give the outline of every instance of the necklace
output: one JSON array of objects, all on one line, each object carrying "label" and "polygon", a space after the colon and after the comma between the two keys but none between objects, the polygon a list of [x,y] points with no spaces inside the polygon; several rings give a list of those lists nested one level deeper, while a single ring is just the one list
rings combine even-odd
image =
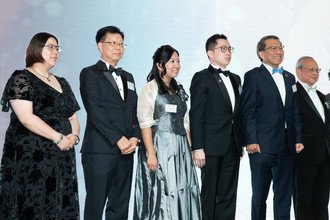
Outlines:
[{"label": "necklace", "polygon": [[30,67],[34,72],[43,77],[46,78],[48,82],[50,82],[50,78],[52,74],[50,72],[47,78],[46,76],[45,76],[36,71],[34,68]]}]

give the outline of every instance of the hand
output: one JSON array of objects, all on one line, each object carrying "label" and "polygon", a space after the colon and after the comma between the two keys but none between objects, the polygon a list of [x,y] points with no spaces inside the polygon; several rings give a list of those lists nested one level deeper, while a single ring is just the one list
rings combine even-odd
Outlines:
[{"label": "hand", "polygon": [[71,144],[71,148],[72,150],[75,144],[76,144],[78,140],[76,136],[75,135],[71,133],[72,134],[69,134],[66,136],[69,140],[72,145]]},{"label": "hand", "polygon": [[117,143],[117,145],[120,150],[122,154],[126,154],[125,153],[131,146],[131,142],[124,136],[122,136],[120,140]]},{"label": "hand", "polygon": [[297,143],[296,145],[295,143],[295,148],[297,153],[299,153],[304,149],[304,145],[301,143]]},{"label": "hand", "polygon": [[158,162],[155,154],[153,152],[152,154],[148,154],[147,162],[147,166],[150,170],[154,172],[155,170],[156,172]]},{"label": "hand", "polygon": [[259,144],[248,144],[246,148],[246,151],[250,154],[257,153],[261,153]]},{"label": "hand", "polygon": [[129,139],[130,144],[131,144],[129,148],[124,151],[123,154],[130,154],[135,151],[136,148],[139,143],[139,139],[138,139],[134,137],[133,137]]},{"label": "hand", "polygon": [[200,168],[203,168],[201,167],[205,166],[206,161],[205,158],[205,154],[204,149],[197,149],[199,150],[194,150],[193,153],[193,160],[196,166]]},{"label": "hand", "polygon": [[60,149],[62,151],[67,151],[73,148],[73,145],[67,136],[63,136],[63,138],[57,145]]}]

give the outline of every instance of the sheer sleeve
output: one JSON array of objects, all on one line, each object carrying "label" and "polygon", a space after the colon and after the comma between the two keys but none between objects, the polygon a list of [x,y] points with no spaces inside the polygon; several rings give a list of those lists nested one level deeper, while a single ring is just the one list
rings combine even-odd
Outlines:
[{"label": "sheer sleeve", "polygon": [[151,127],[154,123],[155,125],[154,114],[155,102],[158,92],[158,88],[157,83],[153,80],[152,80],[144,86],[138,98],[137,113],[138,120],[139,122],[140,128],[146,128]]},{"label": "sheer sleeve", "polygon": [[24,70],[16,70],[9,79],[6,84],[1,101],[2,106],[2,111],[8,112],[10,105],[9,100],[18,99],[30,101],[33,101],[34,93],[33,95],[34,91],[32,84],[31,86],[31,80],[27,75]]}]

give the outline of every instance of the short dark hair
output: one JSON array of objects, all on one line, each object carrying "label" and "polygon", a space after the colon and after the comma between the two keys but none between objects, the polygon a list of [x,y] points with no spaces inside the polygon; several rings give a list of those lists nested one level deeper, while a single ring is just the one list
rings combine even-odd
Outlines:
[{"label": "short dark hair", "polygon": [[45,32],[41,32],[36,34],[35,34],[30,41],[30,42],[26,50],[26,56],[25,60],[26,64],[26,67],[29,67],[36,63],[42,63],[45,61],[43,57],[42,56],[42,51],[46,43],[49,38],[54,38],[58,44],[58,39],[53,35]]},{"label": "short dark hair", "polygon": [[259,41],[257,45],[257,53],[258,57],[262,63],[262,61],[263,61],[261,57],[259,56],[259,52],[262,51],[264,51],[266,46],[266,45],[265,41],[269,39],[272,39],[280,41],[279,37],[278,37],[274,35],[268,35],[263,37],[259,40]]},{"label": "short dark hair", "polygon": [[[176,52],[179,56],[179,52],[171,46],[169,45],[163,45],[157,49],[154,54],[152,58],[153,58],[153,65],[151,70],[148,76],[147,75],[147,80],[148,82],[154,79],[157,83],[159,88],[159,93],[161,94],[168,93],[170,90],[173,94],[174,93],[178,90],[178,85],[175,79],[173,78],[171,79],[169,87],[166,86],[162,79],[165,74],[166,76],[166,70],[165,66],[167,62],[171,59],[172,55]],[[159,68],[158,70],[157,64],[161,66],[164,70],[160,75],[159,70]]]},{"label": "short dark hair", "polygon": [[107,33],[116,34],[120,34],[124,41],[124,34],[118,27],[114,26],[107,26],[102,28],[97,31],[95,39],[97,44],[98,43],[104,41]]},{"label": "short dark hair", "polygon": [[217,44],[217,40],[220,39],[228,40],[227,39],[227,37],[223,34],[219,35],[221,34],[215,34],[213,35],[207,39],[205,46],[206,52],[210,50],[213,50]]}]

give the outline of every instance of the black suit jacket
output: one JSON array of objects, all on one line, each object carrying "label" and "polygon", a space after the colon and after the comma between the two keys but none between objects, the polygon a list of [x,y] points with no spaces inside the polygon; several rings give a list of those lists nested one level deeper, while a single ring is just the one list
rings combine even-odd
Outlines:
[{"label": "black suit jacket", "polygon": [[[257,67],[247,72],[244,77],[244,82],[242,96],[242,119],[244,131],[245,144],[259,144],[262,153],[278,154],[286,142],[292,154],[295,154],[295,143],[301,143],[301,126],[299,108],[297,103],[295,77],[290,73],[284,70],[283,75],[286,93],[285,104],[284,106],[277,86],[277,85],[266,67],[262,63],[261,67]],[[285,122],[287,127],[287,135],[285,132]]]},{"label": "black suit jacket", "polygon": [[84,153],[120,153],[120,151],[116,144],[121,137],[124,136],[129,139],[129,138],[134,137],[141,138],[140,129],[138,123],[136,114],[137,102],[137,97],[134,79],[130,73],[123,71],[122,78],[124,88],[125,100],[122,99],[115,83],[111,83],[105,75],[110,74],[104,62],[99,60],[95,65],[90,66],[83,69],[80,74],[80,90],[84,106],[87,112],[87,122],[81,152]]},{"label": "black suit jacket", "polygon": [[208,68],[196,73],[193,77],[190,89],[191,96],[190,123],[192,142],[192,149],[195,150],[203,148],[206,155],[213,156],[221,156],[225,155],[228,149],[232,132],[234,129],[234,135],[236,140],[238,151],[242,155],[242,136],[240,116],[240,97],[241,81],[238,75],[231,73],[229,75],[235,94],[235,108],[233,112],[228,93],[224,83],[211,65]]},{"label": "black suit jacket", "polygon": [[324,108],[325,116],[325,121],[324,123],[320,115],[305,89],[303,87],[298,81],[297,83],[298,94],[299,96],[298,101],[300,109],[302,121],[303,139],[304,148],[302,152],[297,155],[298,161],[299,162],[310,164],[319,164],[323,162],[326,154],[329,154],[330,150],[330,121],[329,109],[327,108],[325,95],[318,91],[316,91],[321,101]]}]

